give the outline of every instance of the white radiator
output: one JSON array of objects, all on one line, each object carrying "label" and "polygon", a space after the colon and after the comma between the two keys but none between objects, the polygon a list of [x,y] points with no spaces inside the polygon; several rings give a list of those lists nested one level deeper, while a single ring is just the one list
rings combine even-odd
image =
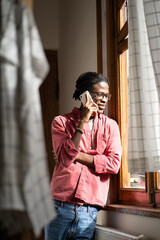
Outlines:
[{"label": "white radiator", "polygon": [[142,235],[137,236],[120,231],[122,230],[106,227],[96,225],[95,236],[95,240],[139,240],[144,239],[144,236]]}]

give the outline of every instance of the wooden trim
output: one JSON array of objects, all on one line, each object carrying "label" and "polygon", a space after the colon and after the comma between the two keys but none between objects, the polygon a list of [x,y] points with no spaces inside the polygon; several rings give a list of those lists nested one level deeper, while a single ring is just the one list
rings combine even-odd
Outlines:
[{"label": "wooden trim", "polygon": [[128,39],[125,39],[119,43],[118,46],[118,51],[120,54],[127,50],[128,48]]},{"label": "wooden trim", "polygon": [[[106,28],[107,34],[107,75],[110,81],[110,91],[112,95],[112,97],[108,105],[108,116],[114,119],[119,123],[119,113],[118,100],[119,92],[117,78],[117,33],[115,30],[115,25],[117,17],[116,10],[116,0],[107,0],[106,3],[106,14],[107,30]],[[119,178],[119,174],[113,175],[111,173],[110,179],[111,179],[110,183],[110,187],[109,202],[112,203],[116,203],[118,200],[118,190]]]},{"label": "wooden trim", "polygon": [[117,72],[117,59],[116,57],[117,49],[116,45],[117,47],[116,41],[117,43],[117,37],[115,29],[115,22],[116,14],[114,5],[116,4],[116,0],[108,0],[106,3],[106,11],[107,31],[107,74],[110,81],[110,91],[112,95],[112,97],[108,105],[108,116],[118,121],[117,114],[117,105],[118,101],[117,96],[117,78],[116,80]]},{"label": "wooden trim", "polygon": [[158,189],[159,175],[158,173],[155,173],[154,177],[155,187],[156,191]]},{"label": "wooden trim", "polygon": [[123,52],[125,53],[119,55],[119,61],[118,65],[119,71],[119,85],[120,93],[119,100],[120,110],[119,108],[120,116],[120,121],[119,119],[120,124],[121,138],[122,146],[126,146],[122,148],[122,159],[121,170],[120,172],[121,176],[120,187],[130,186],[130,175],[128,172],[127,152],[128,140],[128,130],[127,132],[128,126],[127,128],[128,124],[128,97],[127,90],[128,86],[127,71],[127,52]]},{"label": "wooden trim", "polygon": [[118,4],[117,8],[120,9],[121,9],[123,5],[126,0],[118,0]]},{"label": "wooden trim", "polygon": [[[57,59],[58,59],[58,55],[57,50],[44,49],[46,56],[46,57],[53,56]],[[56,93],[55,97],[56,95],[56,99],[58,102],[59,105],[59,81],[57,81],[56,84]],[[56,68],[56,75],[58,79],[58,63],[57,61]],[[59,106],[58,108],[58,113],[59,111]]]},{"label": "wooden trim", "polygon": [[118,43],[119,43],[127,37],[128,33],[128,22],[126,22],[123,27],[120,31],[118,35]]},{"label": "wooden trim", "polygon": [[139,206],[148,207],[153,207],[152,202],[153,201],[149,201],[149,191],[150,187],[149,178],[149,174],[147,173],[145,177],[146,177],[146,189],[126,188],[120,188],[119,191],[119,196],[118,203],[122,204]]},{"label": "wooden trim", "polygon": [[160,218],[160,209],[154,209],[150,207],[146,208],[148,207],[141,207],[130,205],[111,204],[110,204],[105,207],[105,210],[115,212],[129,214],[142,216],[149,217]]}]

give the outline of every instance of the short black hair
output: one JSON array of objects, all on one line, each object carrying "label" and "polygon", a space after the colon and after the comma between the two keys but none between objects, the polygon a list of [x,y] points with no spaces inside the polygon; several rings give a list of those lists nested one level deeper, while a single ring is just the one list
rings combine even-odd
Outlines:
[{"label": "short black hair", "polygon": [[94,85],[100,82],[106,82],[108,85],[109,87],[110,83],[109,79],[103,76],[103,75],[96,72],[86,72],[82,74],[81,74],[76,81],[76,86],[74,87],[76,87],[75,91],[73,95],[73,98],[76,100],[80,100],[79,96],[84,92],[88,90],[88,91],[92,89],[93,85]]}]

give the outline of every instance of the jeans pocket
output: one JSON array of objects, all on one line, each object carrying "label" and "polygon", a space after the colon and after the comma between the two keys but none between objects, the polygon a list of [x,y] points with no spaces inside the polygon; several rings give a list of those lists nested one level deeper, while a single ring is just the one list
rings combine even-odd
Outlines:
[{"label": "jeans pocket", "polygon": [[90,208],[89,212],[92,219],[96,222],[97,218],[98,210],[95,208]]},{"label": "jeans pocket", "polygon": [[60,211],[61,207],[59,204],[55,203],[54,205],[55,205],[56,214],[57,213]]}]

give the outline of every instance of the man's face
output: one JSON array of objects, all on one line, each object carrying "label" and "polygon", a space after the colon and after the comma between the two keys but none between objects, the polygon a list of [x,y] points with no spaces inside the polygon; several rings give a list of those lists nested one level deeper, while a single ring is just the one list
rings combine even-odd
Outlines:
[{"label": "man's face", "polygon": [[92,97],[94,102],[98,105],[98,113],[103,113],[105,109],[106,104],[110,98],[111,97],[109,93],[109,87],[107,83],[105,82],[100,82],[96,84],[95,84],[90,91],[89,91]]}]

